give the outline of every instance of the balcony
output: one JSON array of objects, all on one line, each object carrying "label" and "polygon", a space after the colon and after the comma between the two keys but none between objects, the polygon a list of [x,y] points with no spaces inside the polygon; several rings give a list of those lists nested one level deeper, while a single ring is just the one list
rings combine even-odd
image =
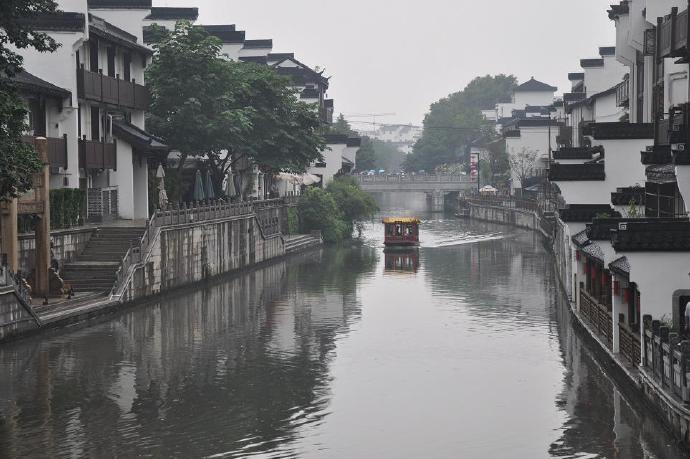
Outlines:
[{"label": "balcony", "polygon": [[629,79],[626,74],[626,78],[620,83],[616,87],[616,102],[618,107],[629,107],[629,89],[630,85],[629,83]]},{"label": "balcony", "polygon": [[557,144],[566,147],[572,146],[573,132],[573,128],[570,126],[562,126],[560,129],[559,134],[556,139]]},{"label": "balcony", "polygon": [[[47,145],[48,159],[50,167],[56,167],[68,168],[67,134],[61,138],[47,138]],[[24,136],[22,141],[35,147],[35,136]]]},{"label": "balcony", "polygon": [[634,367],[638,367],[641,361],[641,342],[640,335],[632,330],[625,323],[623,315],[619,316],[619,336],[620,340],[619,345],[620,349],[620,353],[629,364]]},{"label": "balcony", "polygon": [[549,172],[549,181],[604,181],[606,178],[604,166],[604,163],[565,164],[555,163],[551,165]]},{"label": "balcony", "polygon": [[79,140],[79,167],[85,169],[116,169],[117,164],[116,159],[116,151],[115,144],[96,141],[84,140]]},{"label": "balcony", "polygon": [[150,102],[150,95],[146,87],[136,83],[104,75],[100,72],[92,72],[80,67],[77,71],[78,85],[78,97],[93,101],[100,102],[137,110],[147,110]]},{"label": "balcony", "polygon": [[682,57],[687,55],[688,49],[688,9],[678,14],[678,8],[672,8],[670,15],[658,23],[658,45],[657,49],[658,51],[657,58],[676,57]]}]

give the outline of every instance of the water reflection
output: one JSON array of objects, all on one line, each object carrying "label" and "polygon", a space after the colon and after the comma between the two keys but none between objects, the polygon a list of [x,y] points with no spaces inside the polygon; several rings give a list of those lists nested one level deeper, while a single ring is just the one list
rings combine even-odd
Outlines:
[{"label": "water reflection", "polygon": [[302,255],[200,289],[169,296],[148,306],[134,308],[106,321],[0,347],[0,457],[106,456],[331,457],[534,457],[683,458],[666,432],[609,379],[571,327],[567,306],[559,294],[548,256],[532,233],[488,225],[426,217],[422,227],[423,247],[415,252],[384,252],[381,246],[382,228],[377,222],[367,229],[367,243]]},{"label": "water reflection", "polygon": [[384,251],[385,261],[385,271],[388,273],[416,273],[419,268],[419,251],[416,247],[412,249],[388,249]]}]

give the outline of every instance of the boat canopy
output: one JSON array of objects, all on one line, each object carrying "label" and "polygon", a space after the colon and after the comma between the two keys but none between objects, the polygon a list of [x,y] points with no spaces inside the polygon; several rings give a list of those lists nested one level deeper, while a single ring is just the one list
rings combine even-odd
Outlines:
[{"label": "boat canopy", "polygon": [[384,218],[382,222],[384,224],[418,224],[422,222],[417,218],[415,217],[387,217],[389,218]]}]

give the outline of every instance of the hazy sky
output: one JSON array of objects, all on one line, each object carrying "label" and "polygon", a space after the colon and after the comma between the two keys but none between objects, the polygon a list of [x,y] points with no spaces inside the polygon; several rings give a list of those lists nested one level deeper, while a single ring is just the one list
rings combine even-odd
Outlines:
[{"label": "hazy sky", "polygon": [[461,89],[476,75],[513,73],[521,82],[532,77],[559,87],[559,92],[568,89],[567,72],[580,71],[579,58],[598,57],[598,47],[615,45],[615,27],[605,13],[611,1],[599,0],[324,0],[154,0],[154,6],[197,6],[200,11],[199,24],[236,24],[239,30],[246,30],[248,39],[273,38],[275,52],[295,52],[297,58],[308,65],[326,67],[326,74],[332,76],[329,96],[335,99],[336,111],[346,114],[395,113],[395,116],[380,118],[380,122],[420,123],[432,102]]}]

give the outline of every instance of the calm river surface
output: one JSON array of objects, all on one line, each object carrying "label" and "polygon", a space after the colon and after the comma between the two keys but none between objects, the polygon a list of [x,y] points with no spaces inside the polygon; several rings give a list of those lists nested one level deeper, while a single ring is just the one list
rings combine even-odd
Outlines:
[{"label": "calm river surface", "polygon": [[534,234],[505,227],[427,216],[422,228],[423,246],[418,252],[392,256],[382,253],[382,225],[370,224],[364,233],[364,245],[308,253],[192,291],[179,293],[153,304],[130,309],[113,318],[0,347],[0,457],[231,457],[438,458],[684,458],[660,425],[618,390],[571,327],[570,319],[556,286],[549,257]]}]

